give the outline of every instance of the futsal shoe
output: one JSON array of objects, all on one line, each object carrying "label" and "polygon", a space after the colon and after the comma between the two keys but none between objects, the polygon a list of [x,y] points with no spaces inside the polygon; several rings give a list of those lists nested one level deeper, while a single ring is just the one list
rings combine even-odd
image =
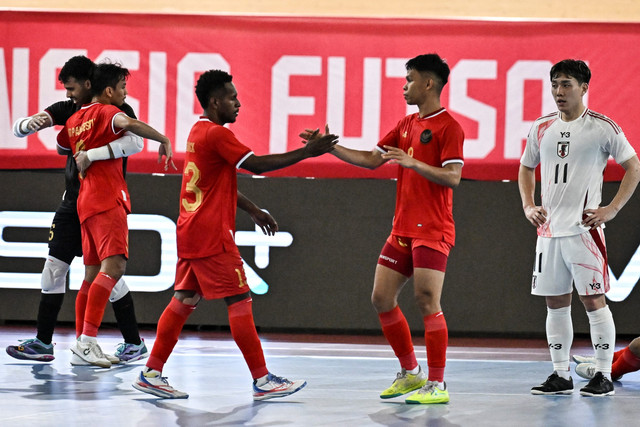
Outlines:
[{"label": "futsal shoe", "polygon": [[421,388],[427,384],[427,376],[419,365],[419,372],[415,374],[408,373],[404,368],[397,374],[396,378],[390,387],[386,389],[380,394],[380,398],[385,399],[397,397]]},{"label": "futsal shoe", "polygon": [[572,357],[573,361],[577,364],[587,363],[591,363],[595,364],[596,358],[595,360],[595,356],[587,356],[573,355]]},{"label": "futsal shoe", "polygon": [[[596,368],[595,363],[580,363],[575,368],[575,373],[581,377],[589,380],[593,378],[596,372]],[[613,378],[612,376],[612,381],[618,381],[623,377],[621,376]]]},{"label": "futsal shoe", "polygon": [[307,382],[302,380],[290,381],[288,379],[276,376],[270,373],[267,374],[266,383],[257,386],[258,380],[254,380],[253,385],[253,399],[257,401],[287,396],[300,390],[306,386]]},{"label": "futsal shoe", "polygon": [[450,400],[448,391],[446,387],[446,383],[442,383],[444,388],[441,389],[436,381],[427,381],[427,383],[415,393],[405,399],[405,403],[410,404],[431,404],[446,403]]},{"label": "futsal shoe", "polygon": [[535,395],[567,395],[573,393],[573,382],[571,377],[567,380],[561,377],[554,371],[547,379],[547,380],[540,385],[532,388],[531,393]]},{"label": "futsal shoe", "polygon": [[593,377],[586,386],[580,389],[580,394],[584,396],[598,397],[603,396],[609,396],[615,394],[613,383],[600,372],[596,372]]},{"label": "futsal shoe", "polygon": [[140,360],[148,357],[149,353],[143,339],[142,339],[140,344],[137,345],[128,343],[120,343],[118,346],[114,356],[118,358],[118,363],[128,363]]},{"label": "futsal shoe", "polygon": [[54,360],[53,349],[54,345],[53,343],[45,344],[37,338],[20,340],[18,345],[11,345],[6,347],[7,354],[14,358],[22,360],[29,360],[34,361],[49,362]]},{"label": "futsal shoe", "polygon": [[185,399],[189,397],[187,393],[177,390],[170,386],[166,377],[162,377],[160,372],[154,370],[146,369],[146,371],[141,371],[137,379],[132,385],[134,388],[142,392],[154,395],[161,398],[174,399]]},{"label": "futsal shoe", "polygon": [[81,359],[89,364],[105,368],[110,368],[112,364],[110,360],[105,355],[97,342],[84,342],[79,339],[70,347],[71,351]]}]

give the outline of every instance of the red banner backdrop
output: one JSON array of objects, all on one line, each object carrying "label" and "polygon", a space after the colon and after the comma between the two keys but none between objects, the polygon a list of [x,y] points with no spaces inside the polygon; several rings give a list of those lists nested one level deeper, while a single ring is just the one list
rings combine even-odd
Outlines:
[{"label": "red banner backdrop", "polygon": [[[11,125],[16,118],[30,115],[65,97],[56,77],[60,67],[72,55],[84,54],[97,61],[107,58],[122,63],[131,70],[128,101],[141,119],[172,138],[179,166],[185,150],[187,133],[201,111],[194,94],[194,84],[201,72],[217,67],[232,73],[242,106],[237,122],[230,129],[257,154],[277,153],[300,147],[299,131],[328,124],[347,146],[368,150],[409,111],[402,97],[406,60],[421,53],[436,52],[447,59],[453,72],[443,94],[443,103],[462,124],[466,132],[464,178],[487,180],[516,180],[519,159],[529,127],[534,119],[556,109],[550,94],[548,71],[553,63],[569,57],[587,60],[593,73],[587,104],[593,109],[616,120],[636,149],[640,149],[640,121],[630,107],[635,105],[639,78],[635,46],[640,46],[640,26],[636,24],[325,18],[11,12],[0,12],[0,169],[59,168],[65,163],[55,151],[55,128],[22,139],[12,136]],[[395,176],[395,166],[386,165],[374,172],[343,164],[328,154],[270,174],[275,176],[388,178]],[[133,172],[162,172],[155,162],[157,143],[147,140],[145,150],[131,159],[129,169]],[[621,167],[608,167],[606,179],[620,179]]]}]

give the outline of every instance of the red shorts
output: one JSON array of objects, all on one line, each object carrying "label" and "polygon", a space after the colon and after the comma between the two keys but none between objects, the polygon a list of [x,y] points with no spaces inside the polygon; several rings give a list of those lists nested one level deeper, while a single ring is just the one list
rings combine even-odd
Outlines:
[{"label": "red shorts", "polygon": [[122,255],[128,259],[128,235],[127,212],[121,207],[117,207],[95,215],[88,218],[81,224],[82,246],[84,261],[84,265],[98,265],[106,258],[117,255]]},{"label": "red shorts", "polygon": [[407,277],[412,277],[414,268],[426,268],[445,272],[448,256],[450,252],[451,245],[445,242],[439,241],[433,241],[399,236],[391,234],[385,244],[378,259],[378,263],[402,274]]},{"label": "red shorts", "polygon": [[179,258],[177,263],[176,270],[175,290],[187,290],[196,292],[206,299],[217,299],[249,292],[249,288],[245,274],[242,260],[239,253],[225,252],[204,258],[190,259]]}]

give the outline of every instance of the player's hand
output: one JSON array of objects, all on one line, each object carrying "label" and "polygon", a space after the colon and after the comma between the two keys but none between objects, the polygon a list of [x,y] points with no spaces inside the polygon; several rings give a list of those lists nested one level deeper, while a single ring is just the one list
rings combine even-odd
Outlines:
[{"label": "player's hand", "polygon": [[534,226],[539,227],[543,225],[547,220],[547,213],[545,209],[540,206],[526,206],[524,209],[525,216]]},{"label": "player's hand", "polygon": [[41,115],[33,115],[27,124],[27,128],[31,131],[36,132],[40,130],[43,126],[45,123],[46,119],[47,118]]},{"label": "player's hand", "polygon": [[274,218],[267,212],[261,210],[257,210],[257,211],[250,213],[250,215],[254,222],[261,228],[262,232],[266,235],[273,236],[278,230],[278,225]]},{"label": "player's hand", "polygon": [[160,144],[158,152],[158,163],[162,163],[162,157],[165,156],[164,169],[166,172],[169,168],[169,164],[174,170],[178,170],[173,161],[173,156],[171,142],[168,140]]},{"label": "player's hand", "polygon": [[397,164],[403,167],[408,168],[413,168],[417,162],[414,158],[410,156],[403,150],[397,147],[389,146],[385,145],[384,147],[387,151],[386,153],[382,153],[381,157],[386,160],[391,160],[391,164]]},{"label": "player's hand", "polygon": [[325,134],[320,133],[318,128],[314,130],[308,129],[299,134],[305,145],[305,151],[308,157],[315,157],[326,153],[332,150],[334,146],[338,143],[338,136],[330,133],[328,125],[325,125]]},{"label": "player's hand", "polygon": [[609,206],[599,207],[596,209],[587,209],[583,211],[584,218],[581,225],[588,227],[592,230],[598,228],[606,222],[610,221],[617,215],[617,211],[613,207]]},{"label": "player's hand", "polygon": [[80,175],[83,179],[85,177],[87,169],[91,166],[92,163],[88,156],[86,151],[78,151],[74,156]]}]

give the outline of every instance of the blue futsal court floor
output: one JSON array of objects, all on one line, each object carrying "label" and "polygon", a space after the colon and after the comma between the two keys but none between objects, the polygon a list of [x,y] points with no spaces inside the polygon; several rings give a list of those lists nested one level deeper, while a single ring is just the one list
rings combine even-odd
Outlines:
[{"label": "blue futsal court floor", "polygon": [[[578,390],[587,382],[573,374],[575,393],[569,396],[532,396],[529,389],[546,379],[552,369],[544,340],[450,339],[446,379],[451,397],[450,403],[429,406],[404,404],[404,398],[381,400],[378,393],[390,385],[399,369],[393,353],[380,337],[261,334],[269,370],[290,379],[307,379],[308,385],[298,393],[284,398],[258,402],[252,400],[250,375],[239,351],[228,334],[217,332],[185,332],[164,369],[171,385],[190,394],[188,399],[173,400],[161,399],[137,391],[130,386],[143,365],[143,361],[107,369],[71,366],[69,348],[74,338],[73,329],[61,328],[54,335],[56,359],[51,364],[15,360],[2,351],[0,358],[0,426],[246,426],[617,426],[640,425],[640,373],[627,374],[616,386],[616,396],[596,398],[580,396]],[[34,327],[0,327],[0,344],[4,348],[20,339],[32,337]],[[101,332],[99,340],[105,351],[113,352],[120,339],[116,331]],[[583,340],[574,342],[575,353],[589,354],[589,343]],[[424,348],[419,337],[415,342],[420,361],[425,368]],[[154,332],[143,331],[148,347],[153,344]]]}]

